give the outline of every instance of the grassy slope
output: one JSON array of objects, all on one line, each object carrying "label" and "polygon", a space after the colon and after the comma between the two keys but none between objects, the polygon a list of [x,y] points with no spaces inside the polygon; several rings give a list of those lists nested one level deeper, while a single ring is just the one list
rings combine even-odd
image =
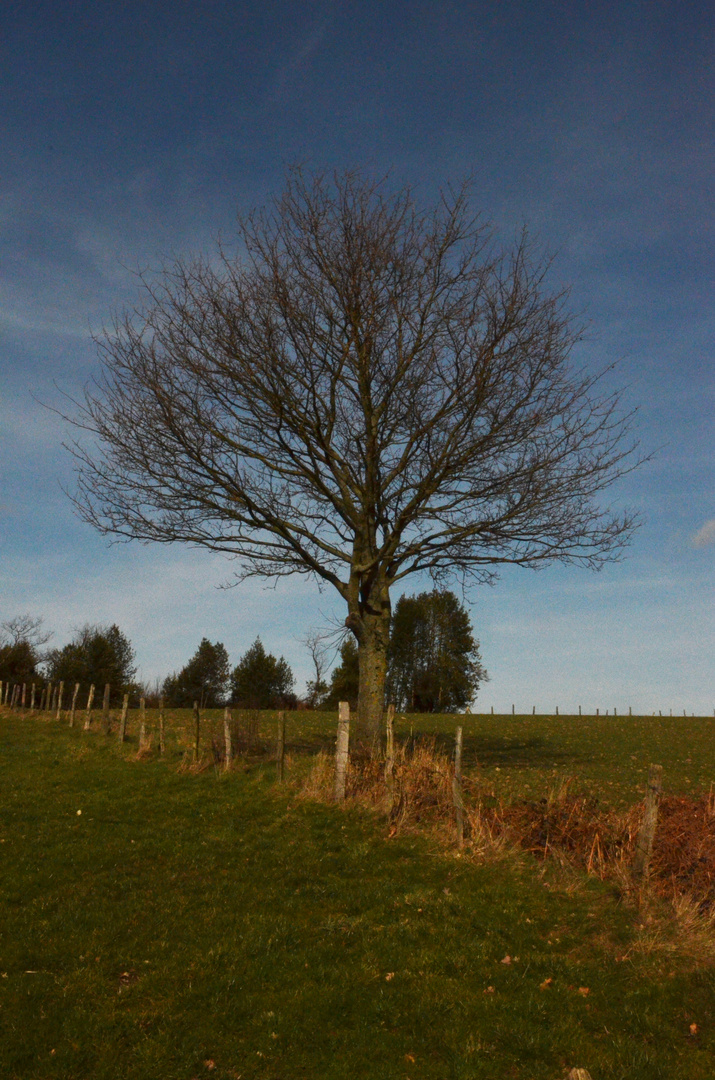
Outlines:
[{"label": "grassy slope", "polygon": [[[585,881],[570,892],[552,887],[530,862],[473,866],[416,838],[386,839],[384,824],[366,813],[298,802],[276,788],[268,765],[230,774],[181,775],[164,762],[124,760],[115,740],[5,713],[0,720],[0,973],[0,1076],[15,1080],[134,1078],[145,1080],[213,1078],[461,1078],[556,1078],[574,1064],[588,1068],[594,1080],[686,1077],[707,1080],[715,1076],[713,974],[657,955],[620,960],[633,936],[632,917],[599,881]],[[523,723],[468,720],[472,751],[478,749],[491,783],[503,783],[502,772],[534,785],[567,759],[602,788],[610,776],[631,792],[653,750],[654,730],[629,735],[631,752],[606,740],[607,727],[579,739],[563,718],[525,727]],[[667,772],[691,757],[693,786],[705,763],[707,722],[679,721],[683,738],[656,746]],[[300,721],[318,729],[316,717]]]}]

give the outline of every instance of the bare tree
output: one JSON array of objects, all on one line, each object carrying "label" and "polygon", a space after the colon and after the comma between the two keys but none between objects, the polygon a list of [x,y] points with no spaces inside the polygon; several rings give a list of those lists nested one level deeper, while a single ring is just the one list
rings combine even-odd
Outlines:
[{"label": "bare tree", "polygon": [[[316,708],[322,695],[327,691],[326,675],[330,666],[329,651],[336,652],[335,642],[336,630],[320,631],[312,628],[299,640],[308,650],[314,670],[314,678],[307,681],[306,686],[306,699],[308,707],[312,709]],[[345,630],[340,628],[344,635]]]},{"label": "bare tree", "polygon": [[601,508],[597,496],[637,462],[618,395],[598,391],[599,375],[571,369],[570,353],[581,332],[567,309],[567,297],[547,284],[548,266],[523,235],[510,250],[496,250],[490,231],[470,210],[467,189],[445,195],[435,209],[419,210],[411,194],[353,173],[328,179],[294,170],[278,198],[239,222],[240,255],[219,250],[217,260],[177,261],[146,287],[142,310],[121,315],[98,341],[102,371],[79,404],[73,422],[93,435],[90,447],[72,443],[78,466],[77,506],[83,518],[108,535],[171,543],[182,541],[238,557],[241,577],[308,574],[335,587],[347,606],[346,623],[358,642],[360,661],[359,722],[374,733],[382,716],[392,585],[413,572],[486,583],[505,562],[533,568],[557,559],[597,568],[620,554],[636,525],[633,516]]},{"label": "bare tree", "polygon": [[0,645],[15,646],[25,642],[37,651],[51,639],[53,632],[43,630],[43,617],[34,617],[28,614],[15,616],[0,623]]}]

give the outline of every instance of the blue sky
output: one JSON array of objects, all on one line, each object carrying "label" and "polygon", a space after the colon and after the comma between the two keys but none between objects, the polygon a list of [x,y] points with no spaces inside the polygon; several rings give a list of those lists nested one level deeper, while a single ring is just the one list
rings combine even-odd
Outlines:
[{"label": "blue sky", "polygon": [[525,221],[554,256],[553,282],[572,285],[572,304],[591,324],[577,360],[599,366],[617,359],[628,405],[638,405],[638,434],[655,459],[613,489],[610,501],[639,508],[645,519],[625,561],[596,574],[570,567],[507,571],[496,586],[469,595],[473,621],[492,680],[481,691],[477,709],[560,709],[711,712],[715,706],[715,512],[713,334],[713,8],[705,2],[389,2],[129,3],[6,5],[0,20],[0,119],[3,147],[0,192],[0,618],[26,612],[44,616],[59,645],[83,622],[117,622],[132,639],[143,678],[162,676],[184,664],[203,636],[224,642],[234,662],[257,636],[292,663],[300,690],[310,669],[299,637],[341,615],[338,600],[305,580],[287,580],[274,589],[252,582],[225,591],[232,564],[197,550],[111,545],[75,518],[62,486],[72,486],[71,462],[61,448],[63,424],[35,400],[59,405],[61,391],[75,394],[96,368],[90,333],[138,296],[135,273],[176,254],[209,250],[218,234],[230,238],[236,213],[264,202],[295,161],[316,169],[361,167],[414,186],[418,198],[429,203],[443,185],[473,175],[476,202],[507,240]]}]

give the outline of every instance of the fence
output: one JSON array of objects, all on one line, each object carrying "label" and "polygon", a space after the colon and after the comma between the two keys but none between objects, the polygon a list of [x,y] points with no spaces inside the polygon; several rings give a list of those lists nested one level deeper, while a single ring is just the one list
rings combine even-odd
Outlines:
[{"label": "fence", "polygon": [[[38,693],[38,684],[14,683],[10,681],[0,682],[0,704],[14,709],[19,708],[31,711],[54,712],[59,721],[65,700],[63,682],[53,685],[52,683],[40,684]],[[555,706],[553,713],[537,712],[536,705],[531,705],[530,715],[534,716],[597,717],[655,717],[657,713],[634,713],[631,705],[626,712],[619,713],[617,707],[603,711],[597,706],[593,712],[586,712],[580,704],[577,713],[561,713],[559,704]],[[103,721],[106,723],[111,695],[110,685],[105,684],[102,711]],[[69,711],[71,724],[73,723],[77,699],[82,684],[75,683]],[[86,712],[91,715],[95,690],[94,686],[90,686],[86,708]],[[667,711],[658,709],[657,716],[661,718],[679,716],[681,712],[671,709]],[[509,713],[496,713],[492,705],[489,714],[474,710],[469,715],[476,716],[493,715],[509,715]],[[516,713],[515,704],[511,703],[510,715],[529,715],[529,711]],[[684,708],[681,715],[695,717],[695,713],[688,714]],[[715,707],[712,716],[715,718]]]},{"label": "fence", "polygon": [[[107,683],[103,689],[101,709],[95,707],[95,685],[90,685],[84,706],[78,706],[80,683],[75,683],[70,697],[63,682],[41,686],[38,700],[37,685],[0,683],[0,703],[10,708],[49,714],[50,719],[61,720],[65,717],[72,728],[81,718],[83,731],[91,731],[99,714],[99,725],[105,734],[113,734],[116,727],[119,743],[127,742],[129,695],[124,693],[120,709],[111,709],[111,687]],[[227,706],[222,713],[222,746],[214,735],[215,721],[211,729],[211,748],[215,766],[221,762],[227,769],[239,753],[264,749],[258,737],[257,713],[246,712],[242,725]],[[636,852],[632,868],[634,876],[639,879],[647,875],[657,824],[662,768],[651,764],[643,818],[637,840]],[[335,752],[333,799],[339,803],[346,799],[346,777],[351,766],[350,747],[350,706],[340,702]],[[465,808],[462,777],[463,727],[456,726],[453,754],[450,767],[451,801],[457,847],[462,848],[465,842]],[[389,706],[386,717],[384,768],[380,769],[384,791],[383,804],[390,815],[396,806],[395,775],[394,706]],[[205,727],[198,701],[193,704],[191,729],[185,747],[185,758],[193,758],[194,764],[200,764]],[[285,712],[278,711],[275,745],[276,780],[282,784],[285,774],[286,732]],[[146,755],[151,750],[150,725],[145,699],[140,697],[138,711],[138,757]],[[162,699],[158,707],[154,730],[158,737],[159,755],[166,753],[166,715]]]},{"label": "fence", "polygon": [[[530,711],[516,713],[514,704],[511,704],[510,715],[515,716],[537,715],[546,716],[587,717],[625,717],[652,717],[675,716],[672,708],[666,713],[663,709],[649,713],[634,713],[632,706],[628,707],[627,712],[619,712],[617,707],[603,711],[597,706],[593,712],[586,712],[580,704],[577,713],[561,713],[560,708],[557,704],[552,712],[537,712],[536,706],[532,705]],[[491,705],[489,714],[473,710],[468,714],[473,716],[500,715],[509,715],[509,713],[495,713],[495,707]],[[684,708],[681,716],[686,717],[704,716],[705,714],[688,713]],[[715,719],[715,707],[712,715]],[[681,715],[677,711],[676,716]]]}]

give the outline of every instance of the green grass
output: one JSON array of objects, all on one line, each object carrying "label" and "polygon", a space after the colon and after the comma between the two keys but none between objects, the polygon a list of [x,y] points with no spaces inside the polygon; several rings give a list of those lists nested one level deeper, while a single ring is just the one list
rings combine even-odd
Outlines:
[{"label": "green grass", "polygon": [[[594,1080],[713,1079],[714,973],[663,952],[628,952],[638,933],[633,914],[597,879],[566,878],[527,859],[475,865],[419,836],[388,839],[384,821],[364,811],[296,801],[290,788],[278,789],[271,764],[256,760],[236,772],[177,773],[176,764],[190,738],[189,716],[171,726],[166,761],[134,759],[136,745],[119,748],[115,738],[4,712],[0,718],[0,1076],[13,1080],[136,1078],[140,1080],[350,1078],[429,1080],[555,1080],[573,1065],[587,1068]],[[555,777],[574,776],[616,803],[637,798],[649,760],[660,760],[671,791],[708,788],[712,721],[465,717],[466,747],[472,775],[499,793],[544,791]],[[296,762],[298,748],[330,744],[333,716],[290,714],[289,740]],[[415,731],[432,729],[448,741],[456,719],[414,718]]]}]

